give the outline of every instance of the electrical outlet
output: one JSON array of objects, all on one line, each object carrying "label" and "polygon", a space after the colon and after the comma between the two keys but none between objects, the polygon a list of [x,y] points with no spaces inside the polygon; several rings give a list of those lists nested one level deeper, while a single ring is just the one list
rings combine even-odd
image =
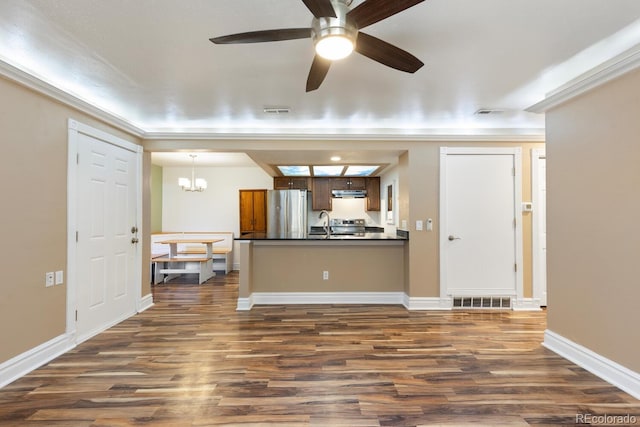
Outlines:
[{"label": "electrical outlet", "polygon": [[47,272],[45,275],[45,283],[46,287],[53,286],[54,284],[54,272]]},{"label": "electrical outlet", "polygon": [[55,284],[58,285],[63,284],[63,278],[64,276],[63,271],[56,271],[55,274]]},{"label": "electrical outlet", "polygon": [[323,280],[329,280],[329,271],[323,271]]}]

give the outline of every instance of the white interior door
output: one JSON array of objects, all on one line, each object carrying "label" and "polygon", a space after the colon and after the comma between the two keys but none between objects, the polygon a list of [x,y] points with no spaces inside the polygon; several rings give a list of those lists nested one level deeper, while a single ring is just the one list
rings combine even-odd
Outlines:
[{"label": "white interior door", "polygon": [[76,266],[76,329],[78,341],[82,341],[134,314],[136,310],[136,291],[137,212],[137,153],[120,147],[81,132],[77,138],[77,163],[76,188],[77,220]]},{"label": "white interior door", "polygon": [[477,149],[467,151],[463,149],[445,149],[441,161],[441,275],[443,296],[518,296],[519,281],[518,268],[519,259],[516,208],[520,203],[516,180],[517,161],[513,151],[497,149]]},{"label": "white interior door", "polygon": [[532,179],[533,211],[533,293],[534,299],[538,299],[541,306],[547,306],[547,295],[546,254],[547,250],[546,245],[546,160],[545,150],[532,150]]}]

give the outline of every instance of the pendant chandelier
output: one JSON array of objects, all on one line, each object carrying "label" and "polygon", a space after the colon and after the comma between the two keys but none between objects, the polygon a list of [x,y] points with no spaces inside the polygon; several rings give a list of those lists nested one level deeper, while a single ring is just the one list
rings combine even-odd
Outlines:
[{"label": "pendant chandelier", "polygon": [[191,179],[181,177],[178,181],[179,186],[185,191],[194,192],[200,192],[204,191],[207,187],[207,183],[205,179],[201,178],[195,178],[195,158],[198,156],[194,154],[189,154],[192,159],[192,166]]}]

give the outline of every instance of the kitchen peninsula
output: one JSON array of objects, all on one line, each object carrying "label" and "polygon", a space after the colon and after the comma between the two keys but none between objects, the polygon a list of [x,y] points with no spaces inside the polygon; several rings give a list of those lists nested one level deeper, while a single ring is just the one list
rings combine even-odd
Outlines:
[{"label": "kitchen peninsula", "polygon": [[255,304],[356,304],[361,303],[376,304],[402,304],[405,293],[405,252],[408,233],[400,231],[395,235],[380,233],[365,233],[358,236],[293,234],[275,233],[249,233],[235,239],[240,242],[240,277],[238,310],[249,310]]}]

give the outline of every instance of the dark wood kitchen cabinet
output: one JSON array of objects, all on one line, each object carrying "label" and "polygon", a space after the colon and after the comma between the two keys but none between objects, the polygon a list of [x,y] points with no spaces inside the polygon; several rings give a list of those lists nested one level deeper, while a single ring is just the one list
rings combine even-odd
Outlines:
[{"label": "dark wood kitchen cabinet", "polygon": [[312,210],[316,211],[325,210],[331,210],[332,208],[331,188],[330,183],[330,178],[313,178],[312,183]]},{"label": "dark wood kitchen cabinet", "polygon": [[364,177],[336,177],[331,179],[331,190],[366,190],[366,181]]},{"label": "dark wood kitchen cabinet", "polygon": [[261,190],[239,190],[239,197],[240,205],[239,209],[240,215],[240,234],[255,232],[266,232],[266,198],[267,190],[259,189]]},{"label": "dark wood kitchen cabinet", "polygon": [[380,205],[381,201],[380,194],[380,177],[367,177],[366,180],[366,189],[367,191],[366,206],[367,211],[380,211]]},{"label": "dark wood kitchen cabinet", "polygon": [[[367,191],[366,206],[366,211],[380,211],[380,177],[369,177],[365,178],[361,177],[350,178],[344,177],[338,178],[313,178],[311,187],[312,201],[312,210],[316,211],[323,210],[332,210],[332,199],[331,190],[338,189],[361,189]],[[356,187],[350,186],[345,182],[353,180]]]},{"label": "dark wood kitchen cabinet", "polygon": [[308,182],[309,178],[305,177],[274,177],[274,189],[292,189],[309,190],[309,184]]}]

